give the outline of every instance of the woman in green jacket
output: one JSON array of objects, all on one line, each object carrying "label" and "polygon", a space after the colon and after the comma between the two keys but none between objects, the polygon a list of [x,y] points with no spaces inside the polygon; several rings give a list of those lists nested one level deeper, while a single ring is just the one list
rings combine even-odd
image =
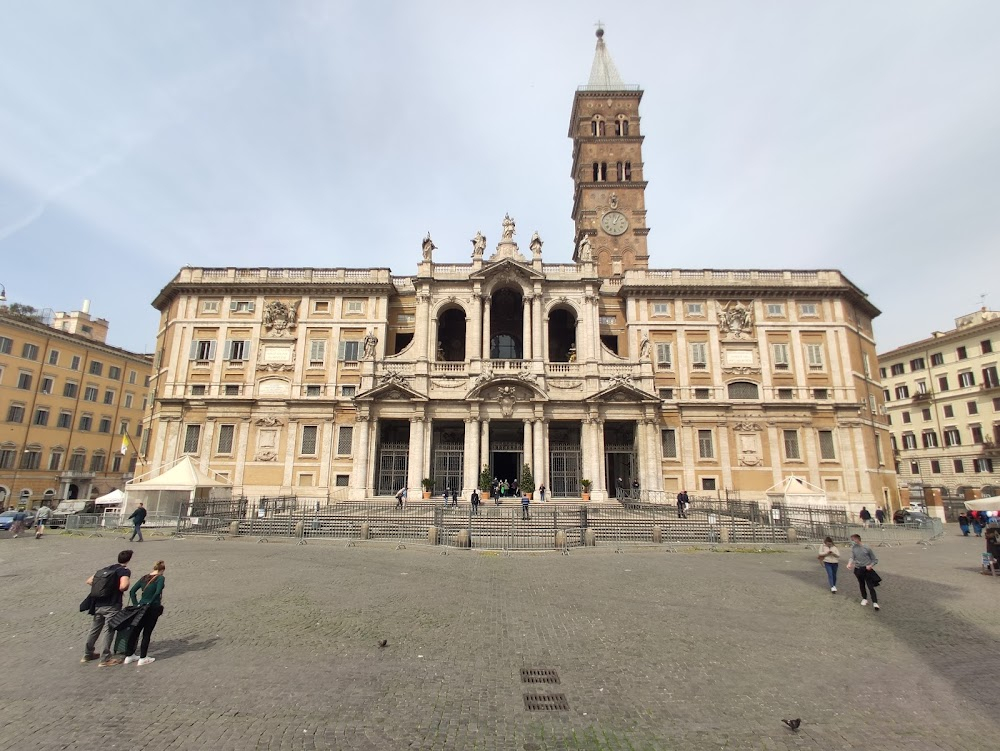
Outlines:
[{"label": "woman in green jacket", "polygon": [[[165,579],[163,573],[165,569],[165,562],[161,560],[156,562],[151,573],[140,578],[132,587],[130,591],[130,605],[148,605],[147,610],[132,632],[128,647],[129,656],[125,658],[124,663],[129,664],[136,661],[140,667],[153,662],[155,658],[147,656],[148,649],[151,635],[163,610],[161,602],[162,594],[165,584]],[[138,655],[135,652],[137,643],[141,634],[141,642]],[[136,593],[141,590],[141,597],[137,602]]]}]

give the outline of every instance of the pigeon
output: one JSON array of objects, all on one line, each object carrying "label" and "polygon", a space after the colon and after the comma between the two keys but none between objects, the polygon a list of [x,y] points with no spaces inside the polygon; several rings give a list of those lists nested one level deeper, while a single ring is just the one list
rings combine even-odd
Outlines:
[{"label": "pigeon", "polygon": [[[378,642],[378,646],[379,648],[383,648],[387,647],[388,643],[386,639],[383,639]],[[797,726],[798,720],[797,722],[796,720],[796,728]]]},{"label": "pigeon", "polygon": [[801,719],[798,718],[794,719],[783,719],[782,721],[788,728],[794,732],[798,730],[801,724]]}]

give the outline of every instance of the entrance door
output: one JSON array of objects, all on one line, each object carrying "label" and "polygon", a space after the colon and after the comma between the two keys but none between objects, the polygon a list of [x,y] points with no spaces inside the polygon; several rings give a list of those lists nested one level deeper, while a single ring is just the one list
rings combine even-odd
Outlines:
[{"label": "entrance door", "polygon": [[520,482],[521,452],[496,450],[491,452],[491,468],[493,476],[500,481],[506,480],[510,484],[515,478]]},{"label": "entrance door", "polygon": [[551,497],[578,497],[582,490],[580,483],[581,477],[581,453],[580,449],[553,448],[550,452],[550,463],[549,468]]},{"label": "entrance door", "polygon": [[606,478],[609,495],[618,498],[627,497],[630,491],[633,478],[637,478],[635,456],[632,452],[612,451],[606,451],[606,467],[607,471]]},{"label": "entrance door", "polygon": [[409,450],[407,445],[395,444],[382,444],[379,449],[376,483],[376,495],[393,495],[407,484]]}]

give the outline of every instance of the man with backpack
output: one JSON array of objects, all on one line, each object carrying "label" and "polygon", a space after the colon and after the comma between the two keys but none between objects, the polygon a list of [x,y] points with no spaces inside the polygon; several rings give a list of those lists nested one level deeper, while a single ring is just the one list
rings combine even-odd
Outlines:
[{"label": "man with backpack", "polygon": [[[107,621],[122,608],[122,594],[129,588],[131,571],[127,566],[133,554],[133,550],[124,550],[118,554],[118,563],[103,568],[87,579],[87,583],[91,588],[91,592],[84,604],[89,604],[88,612],[93,616],[93,622],[87,639],[84,656],[80,662],[85,663],[100,658],[99,667],[105,667],[120,664],[124,658],[112,657],[111,650],[115,631],[108,625],[101,654],[95,653],[96,644]],[[86,609],[81,604],[81,610]]]},{"label": "man with backpack", "polygon": [[134,530],[129,542],[134,541],[135,537],[138,536],[138,541],[141,542],[143,541],[141,526],[144,522],[148,513],[141,502],[138,505],[138,506],[128,518],[134,525]]}]

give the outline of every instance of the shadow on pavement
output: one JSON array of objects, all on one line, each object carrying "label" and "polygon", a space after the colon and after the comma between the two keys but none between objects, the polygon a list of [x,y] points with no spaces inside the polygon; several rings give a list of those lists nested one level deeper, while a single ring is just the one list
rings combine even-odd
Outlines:
[{"label": "shadow on pavement", "polygon": [[192,637],[182,637],[182,638],[166,640],[153,643],[158,656],[178,656],[185,653],[205,650],[213,646],[220,639],[217,637],[212,637],[199,641],[194,641]]}]

